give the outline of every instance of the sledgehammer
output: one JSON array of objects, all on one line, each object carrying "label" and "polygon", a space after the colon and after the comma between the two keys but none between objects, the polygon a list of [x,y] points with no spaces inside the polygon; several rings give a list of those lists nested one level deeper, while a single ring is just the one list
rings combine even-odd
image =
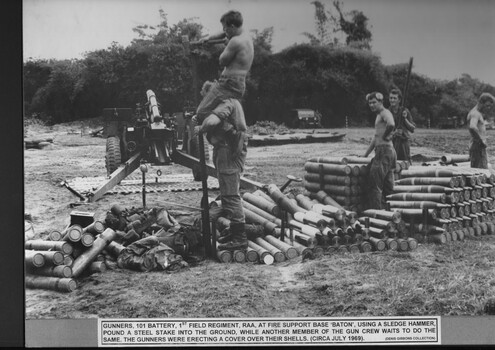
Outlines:
[{"label": "sledgehammer", "polygon": [[283,192],[292,181],[301,182],[302,182],[302,179],[300,178],[298,178],[292,175],[287,175],[288,181],[280,187],[280,191]]}]

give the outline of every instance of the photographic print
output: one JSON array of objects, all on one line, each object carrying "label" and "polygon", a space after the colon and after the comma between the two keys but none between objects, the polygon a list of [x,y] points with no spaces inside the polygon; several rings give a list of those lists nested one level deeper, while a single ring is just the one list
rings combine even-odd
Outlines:
[{"label": "photographic print", "polygon": [[[488,0],[319,0],[315,1],[275,0],[161,0],[24,0],[22,8],[23,80],[25,317],[27,346],[332,345],[485,343],[495,341],[491,332],[495,310],[495,136],[495,38],[495,3]],[[458,330],[473,328],[468,337]]]}]

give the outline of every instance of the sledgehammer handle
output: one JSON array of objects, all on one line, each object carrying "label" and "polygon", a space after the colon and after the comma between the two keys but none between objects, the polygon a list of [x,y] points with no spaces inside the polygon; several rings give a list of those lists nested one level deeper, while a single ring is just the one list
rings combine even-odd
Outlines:
[{"label": "sledgehammer handle", "polygon": [[203,239],[205,250],[205,255],[212,257],[211,232],[210,227],[209,212],[208,189],[207,180],[208,176],[206,167],[206,163],[204,141],[204,137],[202,132],[198,132],[199,142],[200,169],[201,174],[202,186],[203,195],[201,200],[202,214],[202,219],[203,223],[202,227],[203,233]]}]

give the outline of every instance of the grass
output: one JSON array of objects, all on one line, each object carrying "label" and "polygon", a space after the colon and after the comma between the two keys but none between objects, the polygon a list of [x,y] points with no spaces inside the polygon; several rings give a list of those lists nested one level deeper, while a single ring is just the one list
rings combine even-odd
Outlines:
[{"label": "grass", "polygon": [[[316,259],[303,261],[300,257],[290,261],[269,266],[258,264],[223,264],[208,260],[175,273],[157,272],[143,273],[126,270],[112,270],[78,279],[79,288],[70,294],[41,290],[26,290],[26,315],[28,319],[39,318],[156,317],[160,318],[241,317],[286,317],[440,315],[485,316],[484,305],[495,296],[495,236],[480,236],[461,242],[450,242],[444,245],[422,244],[413,252],[376,252],[361,254],[325,255]],[[64,145],[60,149],[38,150],[25,155],[26,189],[26,209],[34,212],[35,228],[60,229],[72,209],[66,205],[75,198],[65,189],[55,185],[59,180],[77,176],[104,176],[104,139],[85,136],[64,134],[64,128],[54,140]],[[250,148],[247,161],[249,177],[265,183],[284,184],[287,174],[303,177],[305,160],[311,156],[342,155],[365,152],[373,129],[337,129],[347,134],[345,142],[322,144],[306,144]],[[411,153],[427,150],[432,154],[464,153],[467,130],[455,130],[441,133],[418,129],[413,137],[420,142],[430,142],[429,146],[420,149],[413,145]],[[100,201],[82,206],[76,209],[94,211],[98,217],[105,214],[114,201],[126,207],[138,206],[141,202],[140,194],[104,196]],[[201,198],[201,191],[150,194],[147,199],[150,206],[154,200],[175,202],[197,207]],[[169,170],[173,173],[186,173],[188,169],[174,165]],[[301,188],[301,184],[293,182],[290,186],[294,192]]]}]

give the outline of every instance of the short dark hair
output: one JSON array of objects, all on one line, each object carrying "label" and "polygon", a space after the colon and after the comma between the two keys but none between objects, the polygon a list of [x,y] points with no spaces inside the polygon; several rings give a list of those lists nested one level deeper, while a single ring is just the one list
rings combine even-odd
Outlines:
[{"label": "short dark hair", "polygon": [[397,88],[393,88],[389,93],[389,95],[397,95],[401,101],[402,98],[402,94],[401,90]]},{"label": "short dark hair", "polygon": [[368,102],[372,99],[374,98],[378,101],[383,101],[383,94],[382,94],[379,92],[372,92],[366,95],[366,99]]},{"label": "short dark hair", "polygon": [[243,18],[241,13],[237,11],[231,10],[226,13],[221,17],[220,22],[228,26],[232,25],[238,28],[242,26],[243,24]]}]

